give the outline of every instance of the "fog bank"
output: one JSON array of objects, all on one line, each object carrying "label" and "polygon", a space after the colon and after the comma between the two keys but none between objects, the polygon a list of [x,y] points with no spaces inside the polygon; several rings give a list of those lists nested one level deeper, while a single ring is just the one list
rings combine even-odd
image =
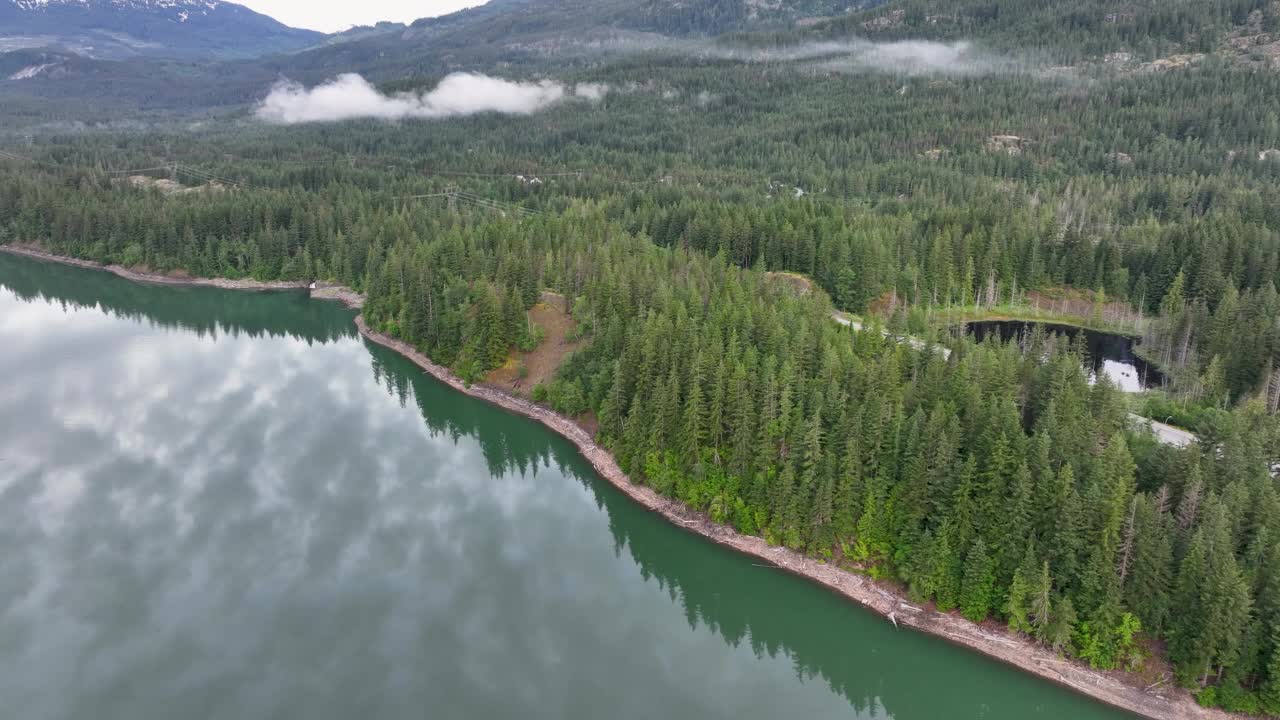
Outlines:
[{"label": "fog bank", "polygon": [[408,92],[391,95],[383,94],[358,74],[344,74],[311,89],[289,82],[278,84],[258,106],[256,116],[264,121],[281,124],[339,121],[360,118],[373,118],[391,120],[411,118],[436,119],[492,112],[511,115],[528,115],[545,109],[565,99],[566,91],[563,85],[547,80],[527,83],[510,81],[474,73],[455,73],[447,76],[432,90],[421,94]]}]

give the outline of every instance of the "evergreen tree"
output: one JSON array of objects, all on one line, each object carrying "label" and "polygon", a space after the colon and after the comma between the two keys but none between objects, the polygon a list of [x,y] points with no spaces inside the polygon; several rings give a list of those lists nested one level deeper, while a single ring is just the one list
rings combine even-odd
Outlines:
[{"label": "evergreen tree", "polygon": [[975,622],[980,622],[988,616],[995,598],[994,587],[995,579],[993,563],[984,542],[978,538],[974,543],[965,559],[959,606],[964,617]]},{"label": "evergreen tree", "polygon": [[1265,677],[1259,693],[1259,698],[1262,710],[1273,715],[1280,715],[1280,625],[1275,625],[1272,630],[1270,643],[1273,648],[1271,658],[1265,669]]},{"label": "evergreen tree", "polygon": [[1134,525],[1135,529],[1132,554],[1131,572],[1125,587],[1126,604],[1134,610],[1145,627],[1153,631],[1160,631],[1164,626],[1169,613],[1169,595],[1171,588],[1173,565],[1173,549],[1170,530],[1171,520],[1157,510],[1163,502],[1152,503],[1139,495],[1137,501]]},{"label": "evergreen tree", "polygon": [[1041,566],[1040,571],[1032,583],[1029,598],[1029,615],[1034,636],[1042,643],[1047,643],[1054,616],[1052,580],[1049,571],[1049,564],[1046,560]]},{"label": "evergreen tree", "polygon": [[1054,652],[1063,653],[1068,653],[1072,651],[1072,639],[1075,634],[1077,619],[1076,611],[1069,597],[1060,595],[1055,602],[1051,619],[1047,627],[1044,641]]},{"label": "evergreen tree", "polygon": [[[1038,587],[1038,582],[1042,579],[1039,574],[1039,563],[1036,558],[1032,547],[1028,545],[1023,559],[1013,576],[1004,610],[1008,618],[1009,631],[1031,634],[1034,629],[1032,609],[1037,599],[1037,590],[1043,591],[1044,587]],[[1043,613],[1044,607],[1040,606]]]}]

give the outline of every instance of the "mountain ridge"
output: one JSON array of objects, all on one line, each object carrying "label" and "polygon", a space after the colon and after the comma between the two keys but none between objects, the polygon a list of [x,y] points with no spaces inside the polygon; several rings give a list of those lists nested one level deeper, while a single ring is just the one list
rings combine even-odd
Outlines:
[{"label": "mountain ridge", "polygon": [[[1258,38],[1280,26],[1280,0],[1215,0],[1214,7],[1198,10],[1190,0],[1178,0],[1132,17],[1111,14],[1108,0],[1084,0],[1069,8],[1041,0],[892,0],[801,0],[786,4],[745,0],[493,0],[483,5],[406,24],[382,23],[315,38],[302,46],[257,53],[244,51],[211,63],[207,54],[174,54],[145,40],[104,31],[108,42],[142,44],[114,54],[28,37],[7,45],[0,29],[0,96],[20,99],[37,114],[75,120],[83,118],[86,100],[98,117],[127,117],[139,113],[243,108],[259,101],[282,79],[312,87],[345,73],[356,73],[387,91],[423,90],[453,72],[475,72],[520,79],[556,76],[626,74],[627,56],[699,54],[713,44],[766,50],[826,43],[944,43],[948,52],[972,42],[1006,65],[1029,60],[1065,73],[1076,67],[1128,73],[1178,66],[1184,59],[1209,57],[1263,69],[1280,65],[1280,44],[1258,46]],[[180,8],[213,7],[200,21],[240,6],[218,0],[0,0],[0,27],[8,30],[6,15],[42,16],[89,6],[169,18]],[[191,27],[198,19],[183,23],[165,19],[166,27]],[[20,3],[40,3],[38,10],[15,10]],[[1030,54],[1023,37],[1040,38]],[[622,47],[633,52],[610,55],[608,49]]]},{"label": "mountain ridge", "polygon": [[9,0],[0,3],[0,51],[38,48],[69,52],[95,59],[116,60],[134,57],[166,57],[196,59],[237,59],[293,51],[317,44],[326,36],[316,31],[293,28],[238,4],[219,0]]}]

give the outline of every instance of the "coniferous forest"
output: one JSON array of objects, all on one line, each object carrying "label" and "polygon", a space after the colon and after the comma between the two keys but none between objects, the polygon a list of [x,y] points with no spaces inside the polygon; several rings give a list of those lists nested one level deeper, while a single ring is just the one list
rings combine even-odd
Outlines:
[{"label": "coniferous forest", "polygon": [[[1280,30],[1280,5],[1262,2],[1173,3],[1114,16],[1110,3],[960,2],[908,0],[801,26],[733,35],[737,47],[770,48],[857,33],[875,40],[974,40],[995,59],[968,72],[901,72],[766,59],[682,55],[670,47],[564,58],[511,53],[500,60],[513,73],[556,72],[612,89],[600,99],[568,101],[534,115],[269,126],[235,109],[205,126],[167,118],[142,130],[114,124],[72,128],[12,107],[33,128],[4,134],[0,159],[0,240],[96,261],[211,277],[338,281],[365,293],[369,325],[412,344],[475,383],[538,340],[526,315],[547,289],[562,295],[581,344],[533,396],[592,428],[629,476],[744,532],[904,586],[913,597],[978,622],[995,622],[1099,669],[1139,670],[1165,663],[1202,704],[1249,713],[1280,715],[1280,110],[1280,71],[1260,36]],[[1067,297],[1065,320],[1128,333],[1169,382],[1140,400],[1089,374],[1080,347],[1038,334],[1021,343],[975,342],[952,328],[955,319],[1018,315]],[[740,30],[739,3],[694,3],[695,16],[653,2],[629,21],[678,36]],[[1131,411],[1187,424],[1200,440],[1185,448],[1163,445],[1131,419]],[[407,68],[383,89],[430,87],[439,75]],[[835,311],[859,315],[869,327],[860,332],[832,321]]]}]

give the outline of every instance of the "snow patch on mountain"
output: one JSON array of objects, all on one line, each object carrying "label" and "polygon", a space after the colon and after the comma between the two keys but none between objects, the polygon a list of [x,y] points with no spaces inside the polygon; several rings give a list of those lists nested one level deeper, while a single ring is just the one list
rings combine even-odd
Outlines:
[{"label": "snow patch on mountain", "polygon": [[[270,17],[228,0],[0,0],[0,44],[15,37],[46,36],[53,39],[44,45],[99,59],[122,59],[141,55],[154,56],[240,58],[301,49],[319,41],[324,34],[288,27]],[[12,69],[7,67],[1,81]]]},{"label": "snow patch on mountain", "polygon": [[220,0],[10,0],[20,10],[35,12],[45,12],[57,9],[76,8],[87,10],[99,9],[120,12],[149,12],[170,15],[180,23],[185,23],[194,15],[208,16],[211,12],[216,12],[221,4]]},{"label": "snow patch on mountain", "polygon": [[120,9],[154,9],[197,8],[205,10],[214,10],[221,4],[219,0],[10,0],[13,4],[24,10],[38,10],[61,6],[78,6],[87,7],[107,5]]},{"label": "snow patch on mountain", "polygon": [[30,79],[35,77],[49,68],[57,64],[55,63],[45,63],[47,64],[34,65],[24,68],[10,75],[8,79],[13,81],[20,80]]}]

